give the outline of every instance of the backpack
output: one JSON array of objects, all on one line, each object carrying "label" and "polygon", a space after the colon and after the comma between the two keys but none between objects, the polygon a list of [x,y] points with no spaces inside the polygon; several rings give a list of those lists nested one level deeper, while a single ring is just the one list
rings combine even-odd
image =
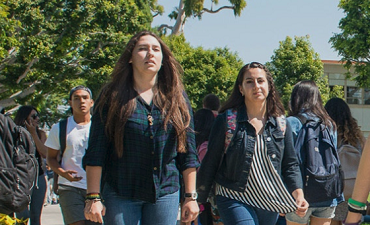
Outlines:
[{"label": "backpack", "polygon": [[23,127],[16,125],[12,119],[8,116],[0,114],[0,129],[1,139],[0,148],[1,152],[0,163],[0,213],[6,214],[10,214],[14,212],[19,212],[27,208],[31,200],[32,191],[35,184],[37,187],[38,169],[38,162],[35,156],[36,152],[36,146],[30,133]]},{"label": "backpack", "polygon": [[300,163],[303,182],[304,186],[303,188],[305,199],[310,203],[320,202],[334,199],[335,198],[340,197],[343,192],[343,180],[344,176],[335,144],[330,134],[329,128],[320,122],[321,121],[307,120],[303,115],[298,115],[298,118],[301,122],[303,126],[298,133],[294,148],[297,154]]},{"label": "backpack", "polygon": [[[59,122],[59,132],[60,150],[60,159],[59,164],[61,164],[63,155],[66,148],[67,129],[67,124],[68,118],[66,119],[64,119]],[[54,174],[53,185],[53,192],[56,194],[58,194],[58,187],[59,187],[58,183],[58,179],[59,175],[55,172]]]},{"label": "backpack", "polygon": [[338,148],[338,152],[342,168],[343,168],[344,176],[344,189],[343,193],[346,200],[347,200],[351,197],[357,175],[357,172],[361,156],[361,152],[355,147],[351,145],[347,144],[343,144]]}]

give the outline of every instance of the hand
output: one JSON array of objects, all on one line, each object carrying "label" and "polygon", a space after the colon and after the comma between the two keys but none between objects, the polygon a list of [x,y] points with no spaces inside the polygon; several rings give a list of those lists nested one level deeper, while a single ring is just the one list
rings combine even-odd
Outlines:
[{"label": "hand", "polygon": [[32,134],[37,134],[37,127],[33,125],[32,121],[29,121],[25,120],[25,126],[28,131]]},{"label": "hand", "polygon": [[181,211],[181,217],[182,222],[189,224],[193,221],[197,220],[197,219],[199,212],[199,207],[197,201],[186,198],[182,206]]},{"label": "hand", "polygon": [[296,202],[297,206],[298,206],[296,210],[296,214],[301,217],[304,217],[305,216],[309,206],[308,202],[302,197],[298,197],[296,200]]},{"label": "hand", "polygon": [[76,171],[71,170],[67,170],[62,174],[62,178],[63,177],[69,181],[72,182],[79,181],[83,178],[82,176],[78,176]]},{"label": "hand", "polygon": [[100,201],[91,200],[87,202],[85,206],[84,213],[86,219],[94,222],[103,223],[103,216],[104,216],[106,211],[106,207],[103,205],[101,201]]}]

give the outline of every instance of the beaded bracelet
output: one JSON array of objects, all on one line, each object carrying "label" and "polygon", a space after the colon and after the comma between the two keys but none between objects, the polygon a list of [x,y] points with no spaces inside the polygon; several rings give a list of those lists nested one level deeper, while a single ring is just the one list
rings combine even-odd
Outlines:
[{"label": "beaded bracelet", "polygon": [[85,200],[103,199],[102,198],[100,193],[88,193],[87,195],[86,193]]},{"label": "beaded bracelet", "polygon": [[92,203],[100,202],[98,201],[103,202],[105,202],[101,199],[86,199],[85,202],[86,204],[92,201],[94,202]]},{"label": "beaded bracelet", "polygon": [[366,205],[366,203],[363,203],[355,200],[351,198],[349,198],[348,200],[348,204],[349,203],[356,206],[361,207],[365,207]]}]

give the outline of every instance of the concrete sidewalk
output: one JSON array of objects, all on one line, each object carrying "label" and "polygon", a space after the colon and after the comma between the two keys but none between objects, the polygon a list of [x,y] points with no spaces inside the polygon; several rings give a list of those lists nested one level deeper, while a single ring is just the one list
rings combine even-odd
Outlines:
[{"label": "concrete sidewalk", "polygon": [[41,224],[44,225],[64,225],[64,224],[62,216],[61,211],[59,204],[55,204],[57,205],[48,205],[43,208],[41,219]]}]

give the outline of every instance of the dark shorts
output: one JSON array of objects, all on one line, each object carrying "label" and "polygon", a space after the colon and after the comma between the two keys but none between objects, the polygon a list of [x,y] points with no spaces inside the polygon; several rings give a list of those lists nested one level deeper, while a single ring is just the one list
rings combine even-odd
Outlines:
[{"label": "dark shorts", "polygon": [[[65,224],[69,224],[74,223],[80,221],[85,221],[84,211],[85,203],[86,190],[84,189],[63,185],[59,185],[58,191],[59,193],[59,201],[63,217],[63,219]],[[100,224],[91,221],[87,221],[86,225],[93,225]]]}]

